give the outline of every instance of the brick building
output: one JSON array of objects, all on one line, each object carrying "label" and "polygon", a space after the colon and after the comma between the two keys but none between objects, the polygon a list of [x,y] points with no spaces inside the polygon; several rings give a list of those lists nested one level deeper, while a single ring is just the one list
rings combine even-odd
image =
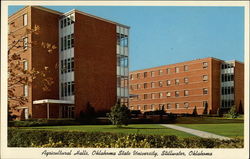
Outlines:
[{"label": "brick building", "polygon": [[[30,70],[32,69],[41,70],[46,66],[49,70],[46,75],[53,78],[53,84],[48,92],[43,91],[41,81],[43,79],[38,78],[32,81],[32,85],[28,85],[16,86],[16,94],[28,97],[28,102],[24,105],[16,108],[13,112],[22,119],[33,118],[70,118],[79,117],[81,111],[84,112],[88,103],[95,108],[95,112],[107,112],[118,101],[128,105],[128,45],[129,27],[124,25],[95,16],[76,10],[74,10],[64,13],[38,6],[28,6],[9,16],[9,33],[14,34],[25,34],[22,38],[23,47],[17,49],[16,52],[23,51],[22,55],[22,63],[25,69]],[[56,44],[57,48],[52,54],[48,54],[46,49],[35,45],[34,41]],[[27,28],[34,28],[35,24],[40,27],[40,35],[30,34],[25,35]],[[16,36],[12,41],[20,37]]]},{"label": "brick building", "polygon": [[225,61],[213,58],[205,58],[196,60],[179,63],[146,69],[130,72],[130,93],[132,97],[130,99],[130,109],[135,110],[140,110],[143,112],[164,109],[167,113],[187,114],[185,113],[191,114],[196,106],[198,114],[202,114],[206,106],[208,109],[208,113],[213,114],[217,113],[218,109],[226,111],[233,105],[239,106],[244,104],[244,64],[237,61]]}]

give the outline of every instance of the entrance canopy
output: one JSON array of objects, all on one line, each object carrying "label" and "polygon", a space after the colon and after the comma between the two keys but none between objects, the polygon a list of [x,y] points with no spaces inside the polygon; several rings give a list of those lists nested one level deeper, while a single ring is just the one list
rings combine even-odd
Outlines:
[{"label": "entrance canopy", "polygon": [[74,101],[61,100],[49,99],[44,99],[40,100],[37,100],[33,101],[33,104],[47,104],[47,117],[49,120],[49,104],[72,104],[70,105],[74,104]]}]

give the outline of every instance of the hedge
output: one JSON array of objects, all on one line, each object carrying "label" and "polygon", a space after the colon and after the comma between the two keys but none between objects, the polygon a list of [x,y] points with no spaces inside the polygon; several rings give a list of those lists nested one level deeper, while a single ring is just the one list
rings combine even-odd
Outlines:
[{"label": "hedge", "polygon": [[115,133],[93,132],[62,131],[35,130],[22,129],[18,128],[8,128],[8,146],[11,147],[81,147],[120,148],[124,147],[125,148],[243,148],[244,143],[242,138],[234,138],[230,140],[209,139],[205,138],[194,137],[182,138],[175,136],[146,135],[140,134],[121,134]]}]

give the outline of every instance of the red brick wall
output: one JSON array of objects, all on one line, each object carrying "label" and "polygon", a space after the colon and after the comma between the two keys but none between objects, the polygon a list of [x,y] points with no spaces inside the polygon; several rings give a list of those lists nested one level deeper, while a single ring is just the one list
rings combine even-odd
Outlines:
[{"label": "red brick wall", "polygon": [[78,13],[75,13],[75,24],[74,33],[75,45],[74,49],[75,63],[75,104],[76,116],[79,116],[80,111],[84,111],[87,103],[89,102],[94,107],[96,111],[108,111],[115,104],[116,100],[116,25],[100,20]]},{"label": "red brick wall", "polygon": [[243,109],[244,111],[244,64],[236,61],[235,64],[235,84],[234,82],[235,88],[235,104],[237,108],[239,108],[240,102],[241,101]]},{"label": "red brick wall", "polygon": [[[142,70],[131,72],[130,75],[133,74],[133,81],[130,77],[130,94],[139,94],[139,100],[135,99],[130,99],[130,105],[137,109],[137,105],[140,105],[141,110],[144,111],[142,106],[147,105],[147,111],[151,111],[149,109],[152,103],[155,105],[155,109],[159,109],[159,104],[164,104],[166,112],[179,113],[192,113],[195,105],[199,114],[203,113],[204,108],[203,105],[203,101],[208,101],[209,109],[213,109],[212,106],[212,71],[212,58],[207,58],[180,63],[158,67]],[[144,94],[158,93],[160,92],[164,93],[162,98],[151,99],[149,94],[149,99],[143,99]],[[141,88],[137,90],[137,89],[131,89],[131,85],[135,88],[135,84],[140,84]],[[203,88],[208,88],[208,95],[203,95]],[[203,68],[203,62],[208,62],[208,68]],[[208,75],[208,81],[203,81],[203,75]],[[186,85],[184,82],[184,77],[188,77],[189,82]],[[166,80],[171,80],[171,86],[166,86]],[[189,96],[184,96],[184,90],[189,90]],[[189,102],[189,108],[184,108],[184,102]],[[180,68],[179,73],[175,73],[175,66]],[[163,81],[163,86],[159,88],[158,81]],[[179,97],[175,97],[175,91],[179,91],[180,93]],[[167,75],[166,69],[171,68],[171,73]],[[144,90],[143,85],[144,83],[148,83],[148,87]],[[166,92],[171,92],[171,97],[166,97]],[[184,65],[188,65],[188,71],[184,71]],[[155,71],[155,77],[151,77],[151,71]],[[179,79],[179,85],[175,85],[175,79]],[[151,82],[155,82],[155,88],[151,88]],[[179,109],[175,109],[175,103],[179,103]],[[172,104],[171,105],[171,109],[166,109],[168,103]],[[140,79],[135,78],[137,73],[140,73]],[[146,78],[143,77],[144,72],[148,72]],[[159,75],[159,69],[163,70],[162,75]]]}]

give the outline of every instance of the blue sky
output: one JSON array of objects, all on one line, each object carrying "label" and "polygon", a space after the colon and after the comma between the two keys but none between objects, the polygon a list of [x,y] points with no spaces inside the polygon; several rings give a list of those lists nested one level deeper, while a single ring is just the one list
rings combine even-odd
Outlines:
[{"label": "blue sky", "polygon": [[[66,12],[72,9],[76,9],[120,23],[130,26],[130,71],[164,65],[207,57],[213,57],[225,60],[234,60],[244,61],[244,7],[203,7],[157,6],[155,7],[149,6],[76,6],[45,6],[45,7],[62,12]],[[9,15],[10,15],[18,10],[23,6],[11,6],[9,9]]]}]

